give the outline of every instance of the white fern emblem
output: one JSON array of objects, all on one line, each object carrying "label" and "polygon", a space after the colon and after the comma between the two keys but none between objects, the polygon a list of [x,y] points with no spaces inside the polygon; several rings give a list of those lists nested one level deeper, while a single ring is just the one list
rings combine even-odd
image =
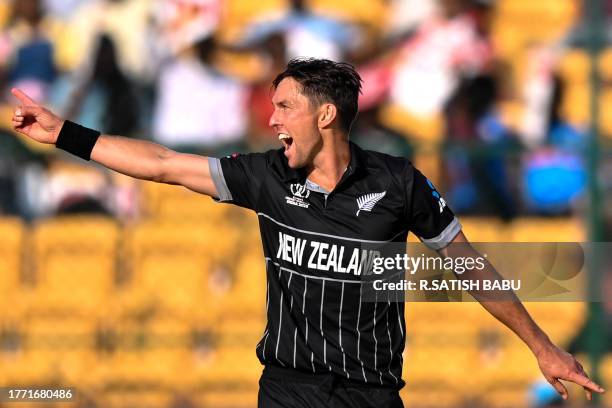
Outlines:
[{"label": "white fern emblem", "polygon": [[379,193],[373,193],[367,194],[357,199],[358,210],[355,215],[358,216],[360,211],[365,211],[370,212],[379,200],[380,200],[386,195],[386,191]]}]

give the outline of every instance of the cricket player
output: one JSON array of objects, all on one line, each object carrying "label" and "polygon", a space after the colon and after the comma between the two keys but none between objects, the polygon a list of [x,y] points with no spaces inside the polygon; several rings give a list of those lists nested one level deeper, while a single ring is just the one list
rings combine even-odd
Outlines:
[{"label": "cricket player", "polygon": [[[102,134],[60,118],[17,89],[11,91],[20,103],[15,107],[11,125],[16,131],[40,143],[52,144],[86,160],[93,160],[112,170],[140,179],[183,186],[198,193],[253,210],[258,216],[267,269],[267,324],[256,350],[258,358],[264,366],[258,398],[259,407],[368,407],[391,408],[403,406],[399,393],[402,386],[402,354],[405,342],[404,302],[364,302],[363,295],[365,290],[360,268],[363,245],[405,241],[410,230],[426,245],[445,257],[464,255],[467,240],[456,217],[432,184],[407,159],[363,150],[349,140],[351,126],[357,115],[361,78],[351,65],[323,59],[295,59],[273,81],[273,113],[268,124],[276,131],[282,147],[277,150],[219,158],[179,153],[152,142]],[[592,392],[604,392],[600,386],[591,381],[574,357],[554,345],[533,320],[516,297],[493,301],[475,292],[476,297],[491,314],[517,334],[532,351],[545,378],[566,399],[569,394],[561,379],[583,385],[590,400]],[[489,266],[486,271],[466,271],[462,277],[495,276],[496,272]],[[220,111],[233,107],[219,106]]]}]

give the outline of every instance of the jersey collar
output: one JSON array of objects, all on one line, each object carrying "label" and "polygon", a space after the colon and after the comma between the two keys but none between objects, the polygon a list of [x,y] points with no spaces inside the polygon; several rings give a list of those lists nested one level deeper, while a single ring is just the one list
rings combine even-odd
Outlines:
[{"label": "jersey collar", "polygon": [[[343,182],[348,178],[360,173],[365,170],[365,159],[363,150],[353,142],[349,141],[349,145],[351,157],[348,167],[339,184]],[[294,181],[304,185],[307,176],[305,171],[303,168],[299,169],[295,169],[289,168],[286,158],[283,153],[283,149],[278,149],[279,155],[277,156],[280,166],[279,170],[281,170],[283,175],[283,180],[286,182]]]}]

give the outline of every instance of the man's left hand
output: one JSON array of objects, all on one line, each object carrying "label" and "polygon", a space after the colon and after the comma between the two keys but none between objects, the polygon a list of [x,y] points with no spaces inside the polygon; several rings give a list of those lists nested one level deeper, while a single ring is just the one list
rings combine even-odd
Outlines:
[{"label": "man's left hand", "polygon": [[592,399],[592,392],[604,393],[604,389],[593,381],[589,379],[582,366],[573,356],[553,344],[549,344],[538,351],[536,355],[540,369],[546,379],[566,401],[568,397],[568,392],[566,387],[560,380],[570,381],[582,386],[585,390],[588,401]]}]

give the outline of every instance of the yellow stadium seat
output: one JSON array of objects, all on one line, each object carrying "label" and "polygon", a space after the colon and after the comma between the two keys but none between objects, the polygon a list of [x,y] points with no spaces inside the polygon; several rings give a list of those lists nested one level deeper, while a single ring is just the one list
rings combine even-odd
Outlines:
[{"label": "yellow stadium seat", "polygon": [[112,408],[142,407],[153,408],[163,408],[168,407],[172,400],[172,393],[167,390],[161,389],[157,387],[125,388],[118,387],[104,391],[99,399],[102,406]]},{"label": "yellow stadium seat", "polygon": [[390,10],[388,2],[379,0],[334,0],[330,1],[318,0],[308,0],[307,3],[313,12],[343,21],[348,21],[356,23],[368,24],[375,27],[383,25],[388,18]]},{"label": "yellow stadium seat", "polygon": [[[608,88],[604,88],[603,92],[600,95],[599,103],[600,108],[599,113],[600,116],[599,125],[600,126],[599,131],[601,135],[608,138],[612,138],[612,114],[609,108],[612,103],[612,91]],[[610,79],[612,80],[612,75]]]},{"label": "yellow stadium seat", "polygon": [[26,232],[26,228],[20,219],[4,217],[0,219],[0,235],[2,238],[2,245],[0,248],[0,307],[9,314],[18,312],[24,304],[23,298],[22,275],[26,250],[24,247],[24,240]]},{"label": "yellow stadium seat", "polygon": [[185,188],[184,187],[150,182],[141,182],[140,186],[142,194],[142,208],[143,212],[151,217],[165,219],[172,221],[179,221],[183,220],[192,222],[217,224],[220,221],[224,221],[228,205],[216,203],[209,197],[196,193]]},{"label": "yellow stadium seat", "polygon": [[[230,49],[224,49],[217,52],[215,60],[215,65],[219,71],[227,75],[235,78],[243,82],[254,83],[262,80],[267,77],[269,68],[264,58],[256,52],[252,51],[234,51]],[[241,36],[240,32],[243,27],[234,27],[232,32],[228,29],[222,29],[217,36],[222,42],[232,43],[238,40],[235,38],[221,38],[221,35],[228,36]]]},{"label": "yellow stadium seat", "polygon": [[[576,3],[571,0],[544,0],[535,2],[510,0],[503,0],[496,4],[496,24],[501,25],[510,25],[524,30],[530,39],[543,41],[552,40],[556,40],[568,30],[575,21],[577,13]],[[534,19],[537,19],[538,24],[533,24]]]},{"label": "yellow stadium seat", "polygon": [[[607,390],[612,387],[612,353],[608,353],[603,359],[600,366],[601,376],[603,382],[602,386]],[[604,401],[607,405],[604,406],[612,406],[612,397],[609,396],[610,392],[606,392],[604,395]]]},{"label": "yellow stadium seat", "polygon": [[196,401],[203,407],[228,408],[249,408],[257,406],[257,388],[252,389],[212,390],[199,393],[196,397]]},{"label": "yellow stadium seat", "polygon": [[444,346],[429,346],[423,345],[415,346],[408,346],[404,354],[404,358],[403,377],[408,387],[414,389],[437,387],[452,390],[459,392],[464,388],[469,390],[473,385],[472,380],[464,375],[475,355],[474,351],[469,348],[450,345]]},{"label": "yellow stadium seat", "polygon": [[2,353],[1,358],[3,383],[14,384],[47,384],[55,382],[77,386],[98,381],[96,375],[97,367],[96,355],[94,350],[95,340],[95,321],[88,319],[42,318],[24,320],[19,328],[20,338],[18,350],[14,353]]},{"label": "yellow stadium seat", "polygon": [[388,126],[409,138],[417,144],[422,144],[426,146],[435,145],[442,142],[444,126],[443,121],[441,116],[425,117],[417,117],[411,114],[399,106],[395,105],[386,105],[381,109],[380,116],[380,120]]},{"label": "yellow stadium seat", "polygon": [[462,406],[462,399],[461,394],[456,391],[443,386],[442,384],[425,386],[413,386],[412,384],[408,384],[399,392],[405,408],[448,408]]},{"label": "yellow stadium seat", "polygon": [[590,90],[588,84],[584,83],[576,82],[575,83],[569,82],[560,108],[562,117],[575,126],[585,129],[590,121]]},{"label": "yellow stadium seat", "polygon": [[35,226],[32,235],[34,258],[36,262],[36,281],[35,296],[32,297],[30,306],[33,312],[66,312],[90,315],[108,313],[108,308],[112,306],[111,300],[114,293],[115,277],[115,268],[117,260],[119,228],[116,222],[110,218],[91,216],[72,216],[51,219],[41,222]]},{"label": "yellow stadium seat", "polygon": [[231,0],[223,3],[223,9],[222,18],[217,35],[225,41],[233,42],[241,38],[244,33],[244,29],[253,23],[269,21],[273,21],[285,15],[290,10],[290,2],[287,0],[264,0],[256,2],[247,2],[239,0]]},{"label": "yellow stadium seat", "polygon": [[422,149],[418,149],[415,153],[413,160],[414,165],[424,174],[427,174],[428,179],[432,181],[436,185],[440,186],[442,181],[441,173],[440,169],[442,168],[442,158],[440,153],[430,149],[431,147],[423,143]]},{"label": "yellow stadium seat", "polygon": [[567,82],[572,83],[577,82],[584,83],[588,83],[590,76],[590,67],[591,69],[590,57],[588,53],[582,50],[571,50],[561,57],[558,69],[560,74]]},{"label": "yellow stadium seat", "polygon": [[10,15],[11,2],[3,1],[1,2],[0,3],[0,27],[5,27],[5,25]]},{"label": "yellow stadium seat", "polygon": [[577,218],[539,218],[528,217],[515,220],[509,227],[507,242],[584,242],[587,240],[586,229],[582,221]]},{"label": "yellow stadium seat", "polygon": [[494,408],[528,406],[526,405],[529,401],[528,396],[528,387],[524,384],[519,385],[513,384],[513,387],[503,386],[507,384],[502,383],[502,387],[498,388],[483,390],[478,399],[481,403],[486,404],[487,407],[496,407]]},{"label": "yellow stadium seat", "polygon": [[264,318],[256,319],[249,318],[242,315],[235,315],[231,314],[231,316],[220,320],[215,326],[215,330],[217,333],[219,343],[222,344],[243,346],[247,348],[252,347],[254,353],[255,347],[261,338],[265,328],[266,322]]},{"label": "yellow stadium seat", "polygon": [[242,238],[242,232],[227,225],[215,225],[190,221],[153,221],[140,223],[128,231],[126,244],[129,256],[134,257],[127,260],[131,262],[138,262],[153,253],[184,254],[203,256],[215,262],[226,263],[234,257]]},{"label": "yellow stadium seat", "polygon": [[477,381],[482,388],[490,388],[505,382],[523,384],[521,385],[526,386],[535,380],[539,378],[540,374],[536,360],[533,354],[525,345],[507,344],[500,343],[499,347],[493,346],[487,347],[481,343],[480,348],[475,364],[472,364],[472,372],[479,377]]},{"label": "yellow stadium seat", "polygon": [[612,79],[612,48],[609,47],[602,51],[603,52],[599,55],[598,64],[598,68],[602,79],[608,81]]},{"label": "yellow stadium seat", "polygon": [[264,258],[259,251],[252,251],[244,254],[236,266],[234,276],[234,282],[232,287],[225,297],[223,311],[229,315],[237,315],[262,319],[265,315],[266,283],[266,266]]},{"label": "yellow stadium seat", "polygon": [[116,329],[121,340],[115,352],[109,355],[106,362],[109,369],[109,375],[108,380],[118,385],[145,384],[174,388],[187,387],[190,383],[195,361],[193,349],[193,334],[191,322],[183,319],[161,318],[143,324],[127,323],[119,324]]},{"label": "yellow stadium seat", "polygon": [[224,17],[227,20],[231,21],[252,22],[269,16],[273,16],[288,11],[290,4],[288,0],[263,0],[256,3],[249,2],[238,0],[230,0],[225,2]]},{"label": "yellow stadium seat", "polygon": [[256,356],[255,349],[255,345],[246,346],[242,345],[225,345],[221,344],[214,350],[210,363],[206,370],[202,370],[200,376],[200,382],[208,388],[223,388],[227,389],[256,388],[263,369],[263,367]]},{"label": "yellow stadium seat", "polygon": [[471,302],[460,303],[438,302],[410,302],[405,304],[406,333],[410,338],[411,343],[420,344],[431,344],[434,342],[442,346],[454,344],[456,339],[461,338],[463,342],[473,343],[475,340],[477,324],[466,325],[465,321],[472,321],[482,307],[479,304]]},{"label": "yellow stadium seat", "polygon": [[492,28],[491,37],[493,44],[501,57],[502,55],[506,61],[507,60],[514,65],[517,61],[512,58],[524,51],[525,39],[521,32],[518,32],[512,24],[494,24]]},{"label": "yellow stadium seat", "polygon": [[536,321],[556,344],[567,345],[581,329],[586,319],[587,313],[587,305],[583,302],[529,302],[524,305]]},{"label": "yellow stadium seat", "polygon": [[460,221],[463,227],[462,230],[466,235],[470,242],[505,242],[507,225],[502,222],[499,218],[485,217],[461,217]]},{"label": "yellow stadium seat", "polygon": [[205,259],[187,258],[180,256],[172,256],[167,254],[159,257],[153,256],[147,257],[140,266],[138,272],[139,277],[137,283],[140,287],[153,302],[162,305],[170,310],[184,313],[200,309],[209,295],[208,284],[211,265]]},{"label": "yellow stadium seat", "polygon": [[218,297],[226,294],[225,284],[229,287],[231,280],[231,267],[233,261],[229,254],[235,253],[240,232],[235,229],[221,229],[190,223],[167,223],[149,222],[137,225],[128,232],[126,239],[126,258],[132,275],[126,292],[123,297],[128,302],[155,304],[166,310],[184,315],[209,315],[219,309]]}]

